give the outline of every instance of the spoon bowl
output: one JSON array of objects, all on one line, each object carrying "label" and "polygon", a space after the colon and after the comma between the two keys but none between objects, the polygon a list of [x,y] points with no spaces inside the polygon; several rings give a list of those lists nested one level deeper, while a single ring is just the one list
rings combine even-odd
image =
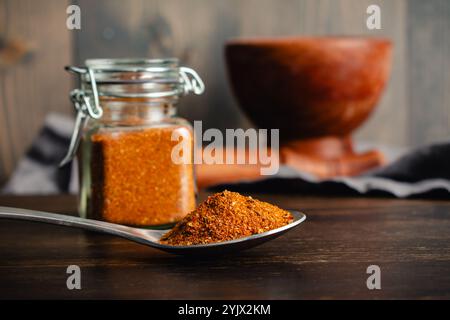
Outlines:
[{"label": "spoon bowl", "polygon": [[117,236],[142,244],[174,254],[187,255],[193,255],[216,254],[238,251],[253,247],[275,238],[297,226],[307,218],[303,213],[296,211],[290,211],[294,218],[292,222],[282,227],[257,234],[228,241],[207,244],[184,246],[176,246],[163,244],[159,242],[162,236],[171,229],[162,230],[158,230],[137,228],[101,221],[40,211],[6,207],[0,207],[0,218],[16,219],[41,222],[79,228],[87,230],[95,231]]}]

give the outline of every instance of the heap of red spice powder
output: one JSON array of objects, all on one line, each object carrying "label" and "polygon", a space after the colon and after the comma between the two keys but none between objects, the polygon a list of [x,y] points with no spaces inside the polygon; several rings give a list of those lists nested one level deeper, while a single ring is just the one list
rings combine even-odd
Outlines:
[{"label": "heap of red spice powder", "polygon": [[289,212],[274,205],[244,196],[238,193],[225,190],[211,196],[183,219],[170,231],[165,234],[161,239],[161,243],[172,245],[193,245],[213,243],[231,240],[264,232],[281,227],[293,221],[293,217]]}]

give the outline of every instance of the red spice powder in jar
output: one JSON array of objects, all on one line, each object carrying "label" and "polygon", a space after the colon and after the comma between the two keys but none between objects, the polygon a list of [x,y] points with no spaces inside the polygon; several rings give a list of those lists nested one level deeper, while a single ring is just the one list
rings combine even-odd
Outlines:
[{"label": "red spice powder in jar", "polygon": [[175,130],[184,139],[189,139],[192,145],[193,137],[190,129],[182,126],[164,126],[149,128],[115,131],[101,130],[90,137],[92,145],[91,154],[91,168],[92,192],[91,207],[89,211],[89,217],[115,223],[139,226],[149,226],[160,225],[177,222],[195,208],[195,185],[193,167],[193,163],[181,164],[174,163],[171,158],[172,150],[179,141],[172,141],[171,137]]}]

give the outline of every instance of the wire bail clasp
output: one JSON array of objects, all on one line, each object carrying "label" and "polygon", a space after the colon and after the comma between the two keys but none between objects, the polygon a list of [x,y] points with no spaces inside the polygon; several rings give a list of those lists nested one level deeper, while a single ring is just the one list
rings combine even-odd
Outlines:
[{"label": "wire bail clasp", "polygon": [[71,66],[67,66],[65,69],[70,72],[77,73],[80,77],[84,74],[88,74],[91,85],[93,97],[94,97],[94,106],[91,105],[89,96],[82,89],[75,89],[70,92],[70,99],[75,108],[76,114],[75,123],[68,150],[65,156],[62,160],[59,165],[61,167],[70,162],[74,157],[80,143],[82,134],[87,122],[88,118],[99,119],[103,114],[103,110],[100,105],[97,87],[93,70],[89,68],[80,68]]},{"label": "wire bail clasp", "polygon": [[199,95],[203,93],[205,89],[205,86],[202,80],[195,70],[192,69],[187,67],[180,67],[179,69],[179,73],[181,77],[182,81],[182,83],[184,86],[184,94],[188,94],[189,92],[193,92],[194,94]]},{"label": "wire bail clasp", "polygon": [[[76,112],[75,125],[67,153],[59,165],[62,166],[71,161],[75,155],[89,118],[100,119],[104,113],[99,101],[99,96],[103,96],[119,98],[132,98],[136,97],[150,99],[154,98],[158,99],[184,95],[191,93],[199,95],[204,92],[205,86],[198,73],[189,67],[178,67],[178,60],[174,61],[170,60],[170,65],[166,65],[155,59],[156,68],[148,59],[143,62],[149,66],[127,66],[128,60],[119,60],[115,65],[113,60],[86,62],[87,67],[66,66],[66,70],[77,75],[79,82],[79,89],[73,89],[69,95]],[[133,72],[133,78],[120,77],[120,73],[128,75]],[[132,91],[138,85],[148,91]]]}]

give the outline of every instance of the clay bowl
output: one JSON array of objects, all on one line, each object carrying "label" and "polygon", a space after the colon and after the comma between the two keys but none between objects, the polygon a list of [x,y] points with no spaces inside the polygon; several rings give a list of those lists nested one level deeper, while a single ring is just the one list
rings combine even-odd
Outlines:
[{"label": "clay bowl", "polygon": [[354,37],[327,37],[319,38],[298,37],[294,38],[250,39],[240,39],[227,42],[225,51],[229,78],[233,90],[240,106],[252,121],[260,128],[280,128],[281,142],[329,136],[345,137],[362,124],[372,111],[377,103],[384,88],[390,72],[392,44],[386,39]]}]

